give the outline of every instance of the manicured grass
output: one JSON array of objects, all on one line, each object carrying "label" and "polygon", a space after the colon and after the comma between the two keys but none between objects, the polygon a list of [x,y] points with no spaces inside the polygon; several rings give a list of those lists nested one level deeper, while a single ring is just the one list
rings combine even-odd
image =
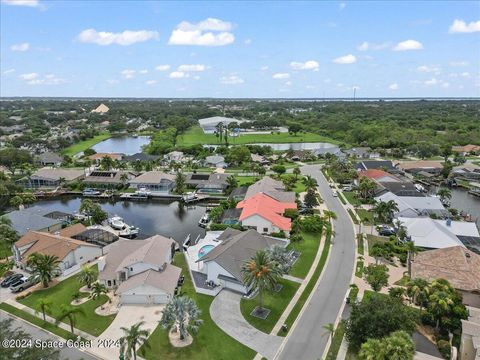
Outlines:
[{"label": "manicured grass", "polygon": [[[312,277],[306,286],[302,294],[299,298],[297,302],[287,318],[285,322],[290,329],[305,304],[319,277],[327,260],[330,247],[331,232],[328,228],[325,243],[319,263]],[[286,336],[286,332],[281,329],[277,335],[282,336]]]},{"label": "manicured grass", "polygon": [[358,199],[356,193],[352,191],[350,192],[342,192],[342,193],[350,204],[354,206],[359,206],[362,204],[360,199]]},{"label": "manicured grass", "polygon": [[100,142],[105,140],[111,137],[111,134],[107,132],[103,132],[98,135],[94,136],[94,137],[74,144],[63,150],[62,153],[64,155],[72,156],[89,148]]},{"label": "manicured grass", "polygon": [[259,304],[258,295],[253,299],[242,299],[240,305],[243,317],[254,327],[266,333],[270,333],[290,301],[298,289],[301,284],[284,279],[280,279],[278,283],[284,286],[278,293],[274,292],[265,292],[263,299],[264,303],[263,307],[270,310],[268,317],[264,320],[250,315],[255,308]]},{"label": "manicured grass", "polygon": [[167,331],[158,326],[153,332],[149,338],[150,350],[143,346],[139,353],[143,357],[148,360],[155,360],[159,359],[166,360],[180,359],[191,360],[230,359],[251,360],[255,355],[256,352],[241,344],[222,331],[214,322],[209,315],[209,309],[214,297],[195,293],[184,255],[180,253],[175,255],[174,265],[181,267],[185,276],[185,282],[181,289],[181,294],[192,298],[202,312],[201,316],[203,323],[200,327],[198,333],[193,335],[193,343],[189,346],[182,348],[176,348],[170,345]]},{"label": "manicured grass", "polygon": [[321,238],[321,234],[302,233],[303,241],[296,243],[290,243],[288,247],[289,249],[293,249],[301,253],[300,257],[297,260],[291,269],[289,273],[292,276],[304,279],[308,273],[317,253],[320,244]]},{"label": "manicured grass", "polygon": [[326,360],[333,360],[337,359],[338,352],[340,348],[344,336],[345,328],[345,323],[343,319],[338,325],[336,329],[328,352],[326,358]]},{"label": "manicured grass", "polygon": [[358,286],[352,286],[351,284],[350,291],[348,297],[350,304],[352,304],[356,302],[359,291],[359,290]]},{"label": "manicured grass", "polygon": [[370,249],[372,248],[374,244],[379,243],[383,244],[384,243],[388,241],[389,241],[389,239],[388,237],[372,235],[373,234],[367,234],[368,248]]},{"label": "manicured grass", "polygon": [[408,275],[404,275],[402,278],[394,283],[396,285],[403,286],[407,286],[407,285],[410,281],[411,280],[409,276]]},{"label": "manicured grass", "polygon": [[[19,302],[33,309],[39,310],[38,303],[39,299],[48,299],[52,302],[50,316],[57,318],[61,312],[60,307],[61,304],[70,304],[72,300],[72,295],[78,291],[83,286],[78,280],[78,276],[76,275],[61,282],[56,285],[46,289],[37,290],[30,295],[23,299],[19,300]],[[111,323],[115,317],[114,315],[102,316],[96,314],[95,309],[108,301],[107,295],[103,295],[95,300],[90,300],[78,306],[84,310],[85,315],[78,315],[76,321],[75,327],[92,335],[97,336],[101,334]],[[63,322],[69,324],[67,319]]]},{"label": "manicured grass", "polygon": [[[228,140],[230,145],[236,145],[254,143],[287,143],[310,142],[328,142],[334,144],[338,144],[339,142],[330,138],[320,135],[312,133],[299,133],[295,136],[288,133],[276,133],[272,134],[247,134],[236,137],[229,137]],[[220,143],[219,139],[213,134],[204,134],[202,129],[198,126],[194,126],[184,133],[176,137],[177,146],[189,146],[197,144],[218,144]],[[222,144],[225,142],[222,139]]]},{"label": "manicured grass", "polygon": [[343,205],[347,205],[347,201],[345,200],[344,193],[342,192],[340,192],[338,197],[340,201],[341,201]]},{"label": "manicured grass", "polygon": [[358,224],[359,222],[353,211],[351,209],[347,209],[347,211],[352,219],[352,220],[354,224]]},{"label": "manicured grass", "polygon": [[77,336],[53,324],[48,322],[44,322],[40,317],[42,316],[40,312],[39,314],[40,318],[29,313],[19,309],[6,303],[0,303],[0,309],[25,320],[28,322],[40,327],[48,331],[65,339],[73,339],[77,337]]},{"label": "manicured grass", "polygon": [[237,175],[235,176],[238,182],[238,186],[243,186],[248,184],[252,184],[259,180],[262,177],[250,176],[245,176]]},{"label": "manicured grass", "polygon": [[1,244],[0,242],[0,259],[4,259],[12,255],[12,251],[10,246],[2,242]]},{"label": "manicured grass", "polygon": [[[370,211],[363,209],[360,209],[356,210],[358,215],[361,220],[363,224],[368,225],[372,225],[374,224],[374,214],[372,211]],[[379,222],[375,222],[376,223],[375,224]]]},{"label": "manicured grass", "polygon": [[363,234],[357,234],[357,250],[358,254],[363,255],[364,253],[364,243]]},{"label": "manicured grass", "polygon": [[363,276],[364,261],[358,260],[356,264],[355,276],[362,278]]}]

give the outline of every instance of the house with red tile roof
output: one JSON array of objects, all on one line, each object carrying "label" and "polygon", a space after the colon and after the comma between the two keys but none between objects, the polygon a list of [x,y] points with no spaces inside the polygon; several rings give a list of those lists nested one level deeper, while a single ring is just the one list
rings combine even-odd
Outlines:
[{"label": "house with red tile roof", "polygon": [[400,182],[400,179],[399,179],[395,176],[383,170],[377,169],[367,169],[369,170],[359,171],[358,174],[359,178],[366,177],[381,183],[382,182]]},{"label": "house with red tile roof", "polygon": [[280,202],[263,193],[258,193],[242,201],[237,204],[237,209],[242,209],[239,220],[241,221],[242,226],[254,229],[263,234],[267,234],[276,233],[282,231],[288,235],[291,229],[291,220],[283,215],[287,209],[296,209],[297,207],[296,202]]}]

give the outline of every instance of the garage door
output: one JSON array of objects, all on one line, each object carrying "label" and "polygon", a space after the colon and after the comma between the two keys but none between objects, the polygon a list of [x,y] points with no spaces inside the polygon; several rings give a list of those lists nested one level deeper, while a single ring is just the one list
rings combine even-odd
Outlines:
[{"label": "garage door", "polygon": [[168,295],[139,295],[125,294],[121,296],[121,302],[124,304],[164,304],[169,302],[169,300]]}]

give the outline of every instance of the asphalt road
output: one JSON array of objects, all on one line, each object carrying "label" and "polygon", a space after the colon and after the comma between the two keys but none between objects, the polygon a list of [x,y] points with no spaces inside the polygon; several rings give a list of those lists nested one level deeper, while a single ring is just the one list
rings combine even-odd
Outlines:
[{"label": "asphalt road", "polygon": [[301,168],[302,174],[314,177],[318,182],[318,189],[328,208],[336,213],[338,219],[334,221],[334,228],[335,234],[330,251],[330,257],[327,265],[323,270],[323,276],[311,300],[307,305],[296,326],[293,330],[283,348],[276,358],[284,360],[298,359],[307,360],[316,360],[321,358],[326,346],[328,339],[324,325],[335,322],[349,287],[355,261],[355,242],[353,225],[348,214],[338,199],[334,197],[328,183],[321,172],[319,165],[306,165]]},{"label": "asphalt road", "polygon": [[[9,318],[13,319],[12,326],[15,328],[20,328],[31,336],[33,340],[39,339],[44,340],[58,340],[59,338],[53,336],[49,333],[42,330],[24,321],[19,320],[11,316],[7,312],[0,311],[0,318],[3,319]],[[74,348],[69,348],[65,347],[60,350],[60,359],[77,360],[96,360],[99,359]]]}]

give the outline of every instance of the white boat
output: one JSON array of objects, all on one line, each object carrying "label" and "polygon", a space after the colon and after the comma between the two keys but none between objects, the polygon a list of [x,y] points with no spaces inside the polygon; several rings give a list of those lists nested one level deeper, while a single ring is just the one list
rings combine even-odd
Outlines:
[{"label": "white boat", "polygon": [[199,223],[198,223],[200,227],[205,227],[207,226],[209,222],[209,218],[208,214],[205,214],[199,221]]},{"label": "white boat", "polygon": [[126,225],[124,229],[120,230],[118,234],[120,237],[131,238],[136,237],[139,233],[140,229],[136,227]]},{"label": "white boat", "polygon": [[112,228],[118,230],[122,230],[129,226],[124,222],[123,218],[122,218],[118,216],[111,217],[113,218],[108,219],[108,223]]},{"label": "white boat", "polygon": [[149,197],[151,195],[151,191],[150,191],[145,188],[140,188],[139,190],[135,191],[135,193],[134,194],[139,197]]},{"label": "white boat", "polygon": [[83,196],[96,196],[101,194],[101,192],[95,189],[87,188],[82,192]]},{"label": "white boat", "polygon": [[415,184],[414,185],[417,190],[417,191],[422,192],[426,192],[426,191],[425,187],[420,184],[417,183]]},{"label": "white boat", "polygon": [[189,192],[183,195],[183,200],[186,202],[194,200],[199,196],[195,193],[197,192]]}]

